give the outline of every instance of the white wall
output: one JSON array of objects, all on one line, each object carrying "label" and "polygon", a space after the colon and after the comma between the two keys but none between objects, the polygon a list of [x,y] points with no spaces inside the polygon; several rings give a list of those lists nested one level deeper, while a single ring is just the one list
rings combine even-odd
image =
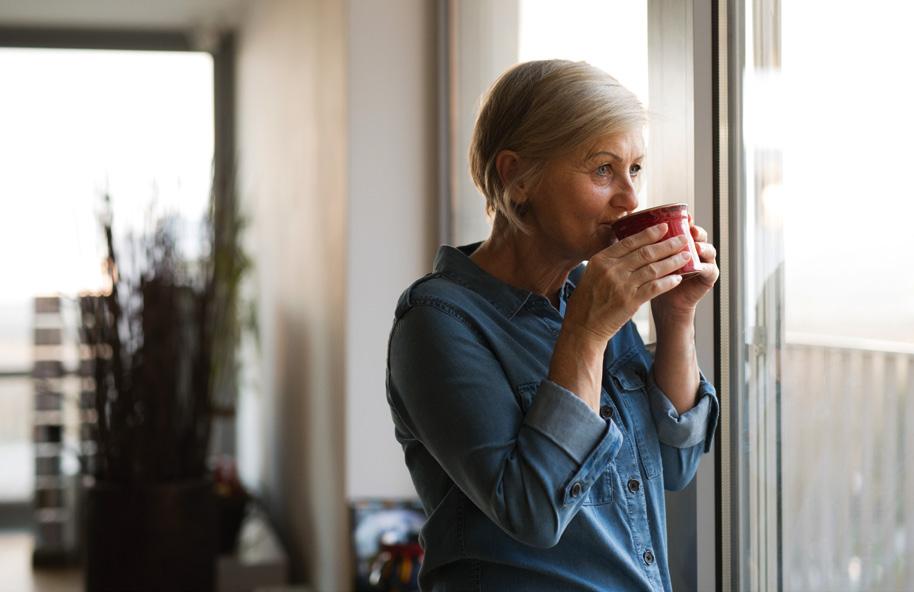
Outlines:
[{"label": "white wall", "polygon": [[346,357],[346,468],[348,497],[416,497],[404,463],[402,450],[395,440],[385,390],[387,341],[398,296],[413,280],[430,271],[436,245],[436,190],[435,3],[424,0],[351,0],[349,13],[348,124],[349,134],[348,177],[349,189]]},{"label": "white wall", "polygon": [[438,239],[435,235],[436,137],[434,3],[423,0],[271,0],[251,4],[243,18],[239,37],[238,110],[243,196],[253,217],[252,254],[255,258],[262,366],[255,390],[242,395],[239,444],[243,474],[259,488],[290,551],[296,578],[320,590],[347,589],[349,573],[347,499],[362,497],[412,497],[416,496],[394,436],[384,388],[387,340],[398,295],[411,281],[429,271]]},{"label": "white wall", "polygon": [[261,361],[258,392],[246,394],[241,407],[255,419],[245,418],[259,433],[243,436],[259,442],[259,459],[246,459],[245,473],[255,472],[258,489],[289,551],[294,579],[309,583],[315,590],[337,590],[347,588],[349,563],[344,471],[344,345],[346,258],[346,16],[344,3],[332,0],[265,0],[249,4],[239,32],[237,85],[238,129],[242,198],[252,217],[252,255],[256,262],[255,278],[261,339]]}]

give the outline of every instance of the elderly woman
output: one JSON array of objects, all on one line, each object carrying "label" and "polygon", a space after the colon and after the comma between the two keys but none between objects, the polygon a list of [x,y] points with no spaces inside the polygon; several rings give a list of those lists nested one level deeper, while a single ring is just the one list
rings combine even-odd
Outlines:
[{"label": "elderly woman", "polygon": [[[715,251],[702,228],[691,226],[702,262],[699,274],[684,280],[674,272],[686,263],[684,236],[665,240],[665,225],[655,226],[619,242],[614,240],[610,224],[635,210],[644,157],[644,110],[635,96],[607,74],[583,62],[541,61],[521,64],[504,73],[491,89],[478,116],[470,150],[471,173],[495,221],[489,238],[480,244],[439,248],[432,273],[412,284],[399,299],[389,343],[387,385],[390,408],[409,471],[428,517],[420,539],[426,554],[419,581],[423,590],[670,590],[665,525],[664,490],[680,490],[694,478],[701,455],[709,449],[717,425],[718,401],[697,367],[694,337],[695,308],[719,278]],[[655,356],[646,349],[631,319],[640,305],[650,300],[657,336]]]}]

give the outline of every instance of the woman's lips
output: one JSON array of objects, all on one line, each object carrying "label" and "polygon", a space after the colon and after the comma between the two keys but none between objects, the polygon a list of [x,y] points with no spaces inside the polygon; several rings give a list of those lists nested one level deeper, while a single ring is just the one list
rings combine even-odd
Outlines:
[{"label": "woman's lips", "polygon": [[623,219],[629,215],[628,213],[624,214],[623,214],[612,220],[606,221],[600,223],[601,226],[611,226],[616,223]]},{"label": "woman's lips", "polygon": [[609,245],[614,244],[617,240],[614,232],[612,232],[612,227],[613,223],[601,223],[599,226],[607,232],[609,240]]}]

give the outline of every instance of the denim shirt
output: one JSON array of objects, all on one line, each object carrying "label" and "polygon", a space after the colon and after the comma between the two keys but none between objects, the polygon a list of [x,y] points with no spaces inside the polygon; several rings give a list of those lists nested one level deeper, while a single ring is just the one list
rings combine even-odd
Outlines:
[{"label": "denim shirt", "polygon": [[387,394],[398,439],[414,484],[428,517],[419,539],[426,553],[419,577],[422,590],[544,590],[671,590],[667,559],[664,490],[680,490],[694,478],[701,455],[710,449],[720,409],[713,387],[702,376],[696,405],[681,416],[653,380],[652,358],[631,321],[609,341],[604,358],[600,414],[569,391],[546,378],[567,302],[585,266],[574,269],[561,292],[558,310],[545,297],[507,285],[482,270],[468,257],[478,244],[439,248],[432,273],[413,283],[399,298],[388,349]]}]

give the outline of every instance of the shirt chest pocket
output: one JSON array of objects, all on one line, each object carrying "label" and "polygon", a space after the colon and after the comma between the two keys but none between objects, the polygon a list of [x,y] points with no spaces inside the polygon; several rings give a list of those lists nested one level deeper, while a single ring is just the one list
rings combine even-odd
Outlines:
[{"label": "shirt chest pocket", "polygon": [[660,473],[661,465],[659,442],[650,407],[647,383],[647,369],[638,357],[632,357],[620,361],[612,365],[608,371],[613,387],[617,392],[628,415],[641,464],[641,468],[646,479],[653,479]]},{"label": "shirt chest pocket", "polygon": [[[613,498],[613,491],[619,481],[614,464],[610,463],[598,479],[594,483],[588,492],[583,505],[592,506],[610,503]],[[522,384],[515,388],[519,404],[525,416],[532,404],[539,386],[539,382]],[[603,393],[603,397],[607,396]]]}]

